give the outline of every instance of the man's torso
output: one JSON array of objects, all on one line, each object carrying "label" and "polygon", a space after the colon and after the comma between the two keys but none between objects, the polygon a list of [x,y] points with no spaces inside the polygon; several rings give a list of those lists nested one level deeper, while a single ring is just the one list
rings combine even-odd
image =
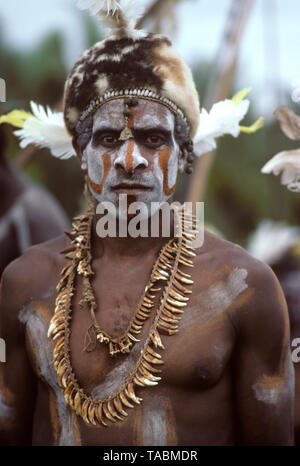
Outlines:
[{"label": "man's torso", "polygon": [[[188,304],[180,321],[178,334],[170,336],[162,335],[165,350],[160,351],[163,360],[161,380],[156,387],[137,388],[136,392],[144,401],[133,409],[127,409],[128,417],[113,424],[108,421],[109,427],[90,427],[68,407],[64,399],[62,390],[58,385],[57,376],[52,364],[53,343],[47,337],[48,326],[54,311],[56,294],[55,287],[60,277],[59,272],[66,260],[56,253],[66,247],[66,241],[61,239],[51,243],[49,253],[53,260],[51,266],[45,265],[43,285],[39,292],[21,312],[21,321],[26,324],[27,347],[34,371],[38,376],[38,389],[33,436],[33,444],[137,445],[235,444],[235,421],[233,393],[235,331],[228,313],[251,298],[251,292],[247,284],[247,269],[228,262],[228,249],[239,255],[244,253],[242,249],[232,244],[218,239],[210,234],[206,234],[205,245],[197,251],[193,269],[182,268],[186,273],[191,273],[194,283]],[[92,322],[88,309],[81,309],[78,303],[81,297],[81,280],[76,281],[76,291],[72,308],[71,334],[70,341],[72,367],[80,385],[86,393],[101,399],[111,395],[119,389],[135,366],[148,333],[153,318],[147,320],[137,342],[129,355],[109,356],[107,346],[98,343],[91,353],[84,350],[86,334]],[[96,315],[99,325],[114,338],[124,333],[134,315],[141,295],[148,281],[155,256],[146,253],[144,258],[136,262],[129,258],[115,263],[100,257],[93,261],[95,276],[93,285],[98,305]],[[156,312],[157,306],[151,312]]]}]

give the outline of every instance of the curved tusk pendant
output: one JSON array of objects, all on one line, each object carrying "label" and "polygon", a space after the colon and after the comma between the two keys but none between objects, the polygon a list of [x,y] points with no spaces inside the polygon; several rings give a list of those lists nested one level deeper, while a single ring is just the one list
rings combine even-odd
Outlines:
[{"label": "curved tusk pendant", "polygon": [[126,397],[126,395],[122,392],[121,391],[119,395],[121,400],[121,401],[126,407],[130,408],[134,408],[134,405],[131,404]]}]

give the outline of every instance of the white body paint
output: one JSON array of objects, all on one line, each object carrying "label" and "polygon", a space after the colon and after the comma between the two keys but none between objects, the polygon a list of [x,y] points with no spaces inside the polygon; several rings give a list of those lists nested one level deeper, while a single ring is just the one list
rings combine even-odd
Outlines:
[{"label": "white body paint", "polygon": [[9,420],[13,420],[15,416],[15,411],[13,407],[9,406],[4,397],[0,392],[0,419]]},{"label": "white body paint", "polygon": [[143,348],[144,342],[140,342],[135,344],[129,355],[103,379],[103,381],[92,390],[91,397],[103,399],[111,395],[118,390],[128,377],[128,374],[135,368],[136,362],[140,354],[141,349]]},{"label": "white body paint", "polygon": [[269,389],[264,388],[256,384],[255,383],[252,387],[254,391],[256,399],[265,403],[270,404],[276,405],[281,402],[282,396],[288,392],[286,387],[284,387],[284,390],[275,388]]},{"label": "white body paint", "polygon": [[167,412],[168,400],[164,397],[161,396],[157,397],[149,397],[147,400],[147,404],[143,405],[142,436],[143,434],[143,445],[148,446],[163,446],[167,445]]},{"label": "white body paint", "polygon": [[[246,280],[248,273],[246,269],[240,268],[234,268],[226,279],[219,280],[211,285],[206,289],[198,293],[197,298],[197,305],[190,308],[189,311],[184,314],[184,318],[180,326],[186,326],[193,325],[196,319],[198,321],[207,319],[222,313],[226,307],[227,307],[248,287]],[[201,314],[199,311],[201,308]]]},{"label": "white body paint", "polygon": [[75,445],[75,439],[72,424],[72,413],[64,398],[63,392],[58,384],[57,375],[52,364],[53,354],[53,348],[48,336],[47,338],[48,325],[41,313],[36,310],[32,307],[28,307],[20,312],[19,319],[22,323],[26,325],[26,329],[33,346],[37,363],[41,374],[48,384],[53,390],[56,396],[58,414],[60,425],[59,445],[64,446],[71,446]]},{"label": "white body paint", "polygon": [[[267,404],[271,404],[274,405],[274,408],[280,408],[285,401],[291,396],[291,393],[294,393],[295,387],[295,381],[294,368],[292,364],[288,360],[286,365],[285,363],[285,373],[280,375],[280,379],[276,373],[273,377],[268,375],[268,386],[273,379],[274,381],[274,387],[267,387],[263,380],[256,383],[252,385],[252,389],[257,400]],[[289,352],[287,352],[287,358],[291,359]],[[281,383],[277,383],[279,379]]]},{"label": "white body paint", "polygon": [[[143,413],[142,416],[142,425],[143,445],[149,445],[153,446],[166,445],[167,439],[167,402],[169,401],[165,398],[160,396],[158,397],[147,397],[147,402],[142,404]],[[93,389],[91,396],[99,399],[107,397],[118,390],[128,377],[128,374],[134,369],[137,360],[143,347],[144,341],[136,344],[126,359],[110,372],[98,386]]]}]

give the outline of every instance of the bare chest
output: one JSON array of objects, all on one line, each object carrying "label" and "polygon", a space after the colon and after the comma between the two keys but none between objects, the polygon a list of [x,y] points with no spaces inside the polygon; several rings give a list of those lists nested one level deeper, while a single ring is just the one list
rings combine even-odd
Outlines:
[{"label": "bare chest", "polygon": [[[178,334],[170,336],[161,335],[165,350],[158,350],[164,363],[158,366],[160,380],[157,387],[137,388],[138,394],[144,398],[146,406],[151,405],[151,393],[160,398],[164,392],[176,412],[177,398],[179,393],[194,393],[197,399],[209,389],[219,385],[231,357],[234,345],[233,331],[227,315],[228,306],[236,301],[246,288],[243,272],[235,270],[225,276],[208,278],[207,273],[204,280],[195,276],[193,291],[180,321]],[[107,346],[97,343],[91,352],[84,350],[87,332],[92,322],[88,309],[79,307],[82,291],[80,280],[76,285],[76,291],[72,304],[72,318],[70,322],[70,348],[72,369],[82,389],[94,398],[103,399],[114,395],[136,369],[157,310],[160,296],[158,296],[149,318],[145,322],[141,333],[138,337],[140,341],[135,343],[130,353],[113,357],[109,355]],[[102,274],[101,280],[94,281],[93,286],[98,304],[96,316],[103,329],[113,337],[117,337],[126,331],[135,313],[140,297],[149,275],[140,269],[114,279],[112,276]],[[37,371],[56,394],[59,406],[70,416],[70,411],[64,401],[63,394],[57,383],[57,377],[52,364],[53,343],[47,337],[48,324],[54,308],[55,292],[39,303],[35,303],[27,312],[26,317],[30,351]],[[136,416],[130,418],[134,423],[140,410],[135,409]],[[60,442],[69,442],[63,438]]]},{"label": "bare chest", "polygon": [[[165,350],[158,350],[164,362],[159,368],[163,375],[162,379],[165,384],[193,386],[200,389],[212,386],[219,380],[231,355],[234,344],[234,335],[232,326],[228,318],[227,309],[247,288],[243,270],[235,270],[220,279],[203,280],[195,278],[192,293],[179,323],[179,332],[173,336],[161,335]],[[127,375],[135,370],[153,324],[159,305],[161,294],[158,292],[149,316],[144,322],[141,332],[136,338],[140,341],[134,343],[129,354],[120,354],[115,357],[110,357],[107,345],[98,343],[90,329],[93,322],[88,308],[79,306],[79,302],[82,297],[82,284],[80,279],[76,284],[76,291],[73,299],[71,319],[69,323],[70,333],[70,348],[72,367],[82,387],[91,394],[98,386],[107,387],[104,391],[108,396],[112,395],[111,390],[118,389],[126,380]],[[92,283],[97,302],[96,319],[100,327],[113,339],[127,334],[138,308],[142,293],[148,281],[149,273],[141,268],[135,271],[116,273],[114,278],[111,271]],[[39,310],[33,309],[36,318],[29,318],[29,329],[33,339],[36,339],[35,333],[39,334],[40,339],[45,338],[49,352],[53,351],[53,344],[47,337],[47,330],[50,318],[54,308],[55,293],[38,306]],[[43,328],[36,332],[34,330],[38,320],[43,321]],[[47,357],[48,362],[52,360],[51,353]]]},{"label": "bare chest", "polygon": [[[160,334],[165,350],[157,350],[163,362],[157,368],[164,384],[170,386],[186,388],[191,387],[199,389],[206,389],[216,384],[221,377],[232,352],[234,341],[232,328],[226,313],[227,302],[223,295],[216,298],[216,290],[201,289],[196,285],[180,319],[178,333],[172,336]],[[88,392],[110,396],[124,384],[131,373],[137,370],[141,353],[145,351],[147,340],[159,307],[162,293],[158,292],[148,318],[143,323],[143,327],[140,334],[135,336],[139,341],[134,343],[129,354],[119,354],[113,357],[109,355],[108,346],[97,341],[91,330],[92,319],[88,309],[79,309],[78,302],[80,295],[80,286],[77,287],[78,294],[75,298],[70,341],[73,367],[78,379]],[[94,286],[98,305],[96,316],[97,322],[102,330],[112,338],[118,338],[128,333],[139,306],[141,295],[147,281],[144,277],[137,275],[129,278],[130,284],[116,286],[104,281]]]}]

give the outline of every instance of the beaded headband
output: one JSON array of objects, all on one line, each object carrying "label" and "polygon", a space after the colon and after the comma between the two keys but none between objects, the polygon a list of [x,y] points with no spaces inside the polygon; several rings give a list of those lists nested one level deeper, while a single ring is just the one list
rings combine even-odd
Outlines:
[{"label": "beaded headband", "polygon": [[77,132],[85,118],[96,112],[100,107],[110,101],[121,98],[139,97],[145,100],[153,101],[162,104],[166,107],[173,113],[181,117],[188,127],[190,126],[186,117],[183,111],[173,102],[170,99],[163,97],[151,90],[143,88],[138,89],[112,90],[106,92],[103,96],[92,100],[86,109],[82,113],[77,124],[76,128]]}]

